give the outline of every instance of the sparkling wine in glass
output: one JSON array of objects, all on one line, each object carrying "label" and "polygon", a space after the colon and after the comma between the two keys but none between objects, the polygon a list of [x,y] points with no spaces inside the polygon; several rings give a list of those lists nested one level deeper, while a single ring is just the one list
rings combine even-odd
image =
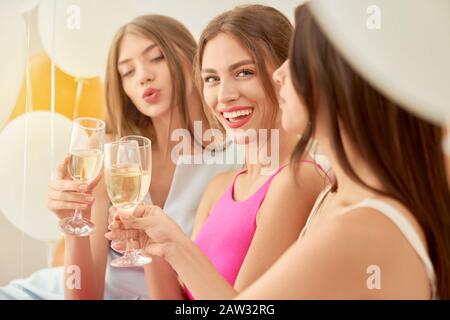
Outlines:
[{"label": "sparkling wine in glass", "polygon": [[[151,181],[152,157],[152,149],[151,140],[147,138],[142,136],[132,135],[121,137],[120,141],[135,141],[138,143],[138,147],[140,156],[141,170],[141,185],[139,197],[139,203],[143,201],[149,190],[150,185]],[[127,239],[134,245],[129,250],[130,255],[133,255],[134,259],[133,266],[139,266],[144,265],[149,263],[153,260],[144,254],[142,248],[136,248],[134,239]]]},{"label": "sparkling wine in glass", "polygon": [[[68,170],[73,180],[83,182],[89,185],[92,181],[96,179],[99,174],[103,164],[103,150],[105,131],[105,122],[94,118],[76,118],[73,123],[70,147],[69,152],[71,157]],[[59,226],[62,232],[69,235],[78,236],[88,236],[95,232],[95,225],[90,221],[84,218],[81,210],[77,209],[74,214],[74,216],[63,219],[59,222]]]},{"label": "sparkling wine in glass", "polygon": [[[117,141],[105,145],[105,159],[104,163],[105,171],[105,177],[107,192],[113,206],[117,209],[132,214],[140,201],[142,171],[139,148],[137,141]],[[122,257],[111,260],[111,265],[115,267],[127,267],[140,265],[138,258],[129,247],[129,243],[127,240],[127,248]]]}]

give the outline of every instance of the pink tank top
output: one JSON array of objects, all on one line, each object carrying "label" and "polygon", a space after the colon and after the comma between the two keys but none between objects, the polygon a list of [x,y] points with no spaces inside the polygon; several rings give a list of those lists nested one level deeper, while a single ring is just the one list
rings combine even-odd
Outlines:
[{"label": "pink tank top", "polygon": [[[235,181],[240,174],[246,171],[246,169],[242,170],[236,174],[233,181],[226,191],[211,210],[210,214],[204,223],[195,241],[198,246],[209,259],[221,275],[233,286],[253,238],[256,228],[256,216],[273,179],[285,166],[282,166],[272,175],[267,180],[255,193],[245,200],[241,201],[235,201],[233,197]],[[186,293],[192,301],[194,298],[186,287]],[[302,162],[314,163],[306,160]]]}]

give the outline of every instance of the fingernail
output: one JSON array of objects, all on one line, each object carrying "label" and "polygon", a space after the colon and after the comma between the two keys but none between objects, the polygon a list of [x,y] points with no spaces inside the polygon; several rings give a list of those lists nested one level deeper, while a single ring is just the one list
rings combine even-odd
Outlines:
[{"label": "fingernail", "polygon": [[109,233],[106,233],[105,236],[105,238],[109,239],[110,240],[111,240],[110,237]]},{"label": "fingernail", "polygon": [[79,187],[80,190],[83,191],[87,190],[88,189],[88,185],[86,184],[81,184]]}]

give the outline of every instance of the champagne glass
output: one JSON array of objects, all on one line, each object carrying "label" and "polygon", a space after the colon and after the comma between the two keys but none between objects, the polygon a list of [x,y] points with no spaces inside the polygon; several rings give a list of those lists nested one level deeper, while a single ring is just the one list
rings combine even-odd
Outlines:
[{"label": "champagne glass", "polygon": [[[140,202],[139,198],[140,194],[142,173],[138,141],[117,141],[111,143],[105,144],[105,163],[105,177],[107,192],[110,199],[114,207],[131,214]],[[136,257],[129,248],[129,243],[127,240],[127,247],[122,257],[112,260],[111,265],[115,267],[127,267],[137,265]]]},{"label": "champagne glass", "polygon": [[[141,187],[139,197],[139,203],[143,201],[147,193],[148,193],[151,181],[152,159],[152,147],[151,140],[147,138],[142,136],[132,135],[121,137],[120,141],[135,141],[138,143],[138,147],[140,156],[141,166],[142,171],[141,176]],[[130,253],[134,255],[135,261],[134,266],[141,266],[149,263],[153,260],[144,254],[142,248],[135,249],[134,246]],[[133,244],[135,239],[129,239]]]},{"label": "champagne glass", "polygon": [[151,140],[147,138],[142,136],[132,135],[121,137],[120,141],[135,141],[138,143],[138,147],[140,155],[142,174],[141,187],[141,191],[139,197],[139,202],[143,201],[147,193],[148,193],[151,182],[152,158],[152,147]]},{"label": "champagne glass", "polygon": [[[105,122],[94,118],[76,118],[73,123],[69,153],[71,155],[68,170],[73,180],[79,181],[89,184],[96,179],[100,172],[103,162],[103,148],[105,132]],[[87,236],[95,232],[95,225],[90,221],[82,217],[82,211],[77,209],[73,216],[60,220],[59,227],[62,232],[69,235],[78,236]]]}]

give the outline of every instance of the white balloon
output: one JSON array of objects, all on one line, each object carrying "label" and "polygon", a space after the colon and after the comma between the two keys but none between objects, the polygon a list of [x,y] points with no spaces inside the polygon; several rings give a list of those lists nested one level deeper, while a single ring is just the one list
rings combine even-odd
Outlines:
[{"label": "white balloon", "polygon": [[19,13],[10,2],[0,2],[0,43],[1,43],[0,58],[0,128],[4,125],[16,103],[21,87],[25,69],[26,57],[26,41],[25,25]]},{"label": "white balloon", "polygon": [[405,107],[435,122],[443,123],[446,117],[450,119],[450,1],[446,0],[423,1],[422,0],[313,0],[310,4],[314,14],[325,32],[350,63],[369,81],[382,92]]},{"label": "white balloon", "polygon": [[16,5],[20,13],[26,13],[33,10],[37,5],[39,1],[40,0],[16,0]]},{"label": "white balloon", "polygon": [[102,75],[106,64],[110,44],[115,33],[119,27],[130,19],[127,9],[127,3],[123,0],[116,1],[104,0],[41,0],[38,11],[38,19],[39,33],[46,53],[54,60],[56,65],[65,72],[75,77],[88,78]]},{"label": "white balloon", "polygon": [[[46,52],[63,71],[76,77],[85,78],[96,76],[103,77],[110,45],[113,37],[118,28],[138,16],[148,14],[160,14],[170,16],[185,24],[197,39],[202,30],[213,17],[240,4],[248,3],[248,0],[233,0],[221,1],[197,0],[192,2],[175,0],[72,0],[40,0],[38,16],[39,33]],[[253,0],[249,2],[260,2],[277,7],[291,17],[295,5],[305,0],[285,0],[280,3],[268,0]],[[53,43],[53,17],[55,17],[54,50],[52,49]]]},{"label": "white balloon", "polygon": [[[56,165],[62,161],[68,152],[72,122],[61,114],[54,114],[54,163],[50,164],[52,159],[50,145],[51,112],[46,111],[37,111],[22,115],[8,124],[0,134],[0,144],[2,148],[0,159],[0,192],[2,196],[0,203],[0,209],[13,225],[31,237],[43,241],[49,241],[59,239],[61,234],[57,227],[57,218],[47,208],[47,187],[52,173],[55,169]],[[24,149],[25,143],[25,128],[27,122],[27,161],[24,163],[25,155]]]}]

